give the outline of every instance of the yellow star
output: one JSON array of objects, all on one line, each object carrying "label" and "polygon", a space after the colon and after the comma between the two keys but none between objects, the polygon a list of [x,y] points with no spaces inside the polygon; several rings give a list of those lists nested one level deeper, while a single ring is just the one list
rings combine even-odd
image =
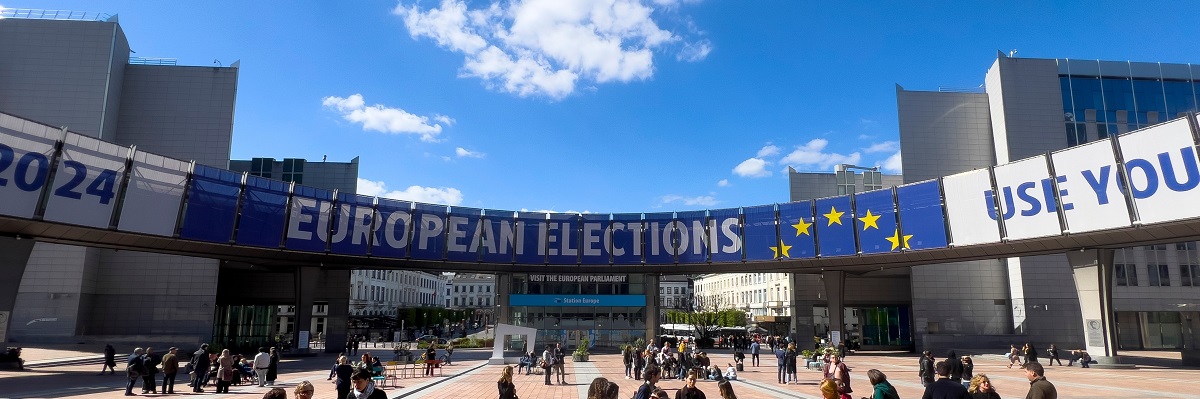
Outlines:
[{"label": "yellow star", "polygon": [[904,249],[910,249],[909,245],[909,241],[914,235],[905,235],[901,236],[899,229],[897,229],[894,235],[891,237],[884,238],[892,244],[891,250],[895,250],[902,244]]},{"label": "yellow star", "polygon": [[792,225],[797,231],[795,236],[800,236],[801,234],[810,235],[809,230],[812,225],[811,223],[807,223],[803,218],[800,218],[798,223]]},{"label": "yellow star", "polygon": [[828,219],[828,226],[831,226],[836,223],[836,224],[843,225],[840,219],[845,212],[838,212],[835,207],[831,207],[831,212],[823,215]]},{"label": "yellow star", "polygon": [[864,226],[863,230],[866,231],[869,227],[873,227],[879,229],[877,222],[881,215],[873,215],[870,210],[867,210],[866,215],[858,220],[862,221]]},{"label": "yellow star", "polygon": [[789,251],[792,246],[788,246],[783,242],[781,240],[778,247],[774,246],[770,247],[774,253],[774,258],[778,259],[784,257],[790,258]]}]

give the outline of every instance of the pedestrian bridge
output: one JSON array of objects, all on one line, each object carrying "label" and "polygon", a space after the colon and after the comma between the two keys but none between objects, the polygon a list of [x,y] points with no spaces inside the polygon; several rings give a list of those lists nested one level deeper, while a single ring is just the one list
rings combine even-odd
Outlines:
[{"label": "pedestrian bridge", "polygon": [[699,211],[616,214],[573,214],[507,211],[416,203],[313,188],[169,158],[0,113],[0,236],[85,246],[186,255],[267,265],[339,268],[395,268],[426,271],[670,273],[867,271],[927,264],[1052,253],[1200,239],[1200,181],[1195,114],[1141,130],[1002,165],[881,190],[808,201]]}]

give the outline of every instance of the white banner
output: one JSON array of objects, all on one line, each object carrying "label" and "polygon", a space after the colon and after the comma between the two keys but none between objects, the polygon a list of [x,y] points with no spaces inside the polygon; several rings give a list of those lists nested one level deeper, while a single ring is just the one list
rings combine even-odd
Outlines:
[{"label": "white banner", "polygon": [[1008,239],[1014,240],[1055,235],[1061,235],[1061,230],[1057,210],[1057,202],[1052,181],[1050,179],[1045,155],[1039,156],[994,167],[996,185],[999,192],[998,199],[1004,220],[1005,231]]},{"label": "white banner", "polygon": [[56,170],[44,218],[47,220],[106,229],[109,225],[121,188],[126,158],[129,152],[129,148],[101,141],[91,137],[70,133],[65,139],[61,158],[56,166]]},{"label": "white banner", "polygon": [[6,115],[0,113],[0,199],[0,214],[25,218],[30,218],[34,215],[42,189],[45,185],[49,172],[55,144],[61,134],[60,130]]},{"label": "white banner", "polygon": [[1116,166],[1111,140],[1107,139],[1089,143],[1051,154],[1056,173],[1059,177],[1060,201],[1062,201],[1069,231],[1075,233],[1094,231],[1129,226],[1130,222],[1126,199],[1119,184],[1119,171]]},{"label": "white banner", "polygon": [[1120,136],[1118,140],[1130,183],[1130,188],[1141,222],[1145,224],[1200,217],[1200,185],[1200,170],[1194,142],[1187,119],[1182,118],[1133,133]]},{"label": "white banner", "polygon": [[953,240],[951,244],[960,246],[996,242],[1000,241],[999,227],[995,219],[988,215],[993,214],[991,199],[984,194],[991,190],[991,179],[987,168],[945,177],[943,181],[948,219]]},{"label": "white banner", "polygon": [[189,163],[145,152],[136,152],[118,224],[120,230],[164,236],[173,236],[185,187]]}]

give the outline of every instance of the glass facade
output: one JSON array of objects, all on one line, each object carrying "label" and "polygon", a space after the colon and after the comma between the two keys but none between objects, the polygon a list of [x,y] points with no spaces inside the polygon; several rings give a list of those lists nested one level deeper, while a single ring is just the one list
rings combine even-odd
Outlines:
[{"label": "glass facade", "polygon": [[[536,341],[540,344],[563,342],[565,348],[574,348],[586,337],[596,347],[617,347],[625,343],[630,343],[639,338],[645,339],[647,306],[511,306],[512,324],[537,329]],[[512,295],[564,295],[581,296],[602,301],[607,297],[616,298],[631,295],[645,295],[645,276],[636,274],[615,278],[625,282],[552,281],[542,278],[533,278],[528,274],[514,274]],[[511,348],[521,348],[521,342],[511,342],[505,346]],[[515,341],[519,341],[520,337],[513,337]]]},{"label": "glass facade", "polygon": [[274,341],[274,330],[278,306],[264,305],[226,305],[217,307],[213,335],[213,342],[231,350],[252,351],[258,347],[267,345]]},{"label": "glass facade", "polygon": [[[1193,77],[1164,78],[1158,64],[1069,61],[1059,61],[1070,66],[1060,76],[1066,134],[1069,147],[1142,128],[1170,120],[1197,109],[1197,94],[1200,90],[1200,82]],[[1071,67],[1086,70],[1073,71]]]},{"label": "glass facade", "polygon": [[913,343],[910,326],[910,310],[908,305],[901,305],[897,306],[885,306],[859,309],[860,319],[862,326],[862,345],[895,346],[911,346]]}]

